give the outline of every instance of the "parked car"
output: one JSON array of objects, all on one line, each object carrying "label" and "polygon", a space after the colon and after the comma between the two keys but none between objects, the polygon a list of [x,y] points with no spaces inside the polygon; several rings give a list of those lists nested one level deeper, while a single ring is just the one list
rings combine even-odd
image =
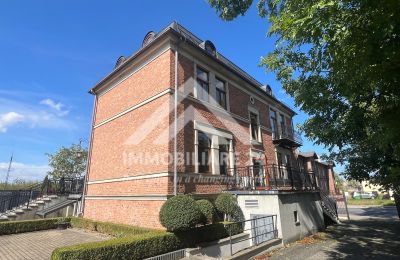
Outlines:
[{"label": "parked car", "polygon": [[353,198],[356,199],[374,199],[377,197],[371,192],[362,192],[356,191],[355,193],[354,191]]}]

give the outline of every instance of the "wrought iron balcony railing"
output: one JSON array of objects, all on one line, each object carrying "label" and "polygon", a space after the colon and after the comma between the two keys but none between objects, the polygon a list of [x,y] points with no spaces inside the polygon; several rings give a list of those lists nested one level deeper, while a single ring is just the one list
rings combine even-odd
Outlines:
[{"label": "wrought iron balcony railing", "polygon": [[276,129],[272,131],[272,137],[273,141],[277,142],[284,141],[288,141],[294,145],[296,146],[300,146],[302,145],[302,141],[301,134],[297,131],[290,127],[280,126],[279,129]]},{"label": "wrought iron balcony railing", "polygon": [[315,176],[313,172],[308,172],[295,168],[272,164],[273,165],[260,166],[254,165],[243,167],[237,167],[228,169],[228,175],[233,176],[234,181],[230,188],[232,190],[254,190],[258,189],[273,190],[314,190],[318,189],[316,182]]}]

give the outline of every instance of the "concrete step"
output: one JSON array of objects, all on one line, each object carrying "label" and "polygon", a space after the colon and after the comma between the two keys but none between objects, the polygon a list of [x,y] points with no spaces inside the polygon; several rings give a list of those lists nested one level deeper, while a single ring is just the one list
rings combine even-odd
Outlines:
[{"label": "concrete step", "polygon": [[50,202],[52,199],[48,197],[45,197],[41,199],[46,202]]},{"label": "concrete step", "polygon": [[38,207],[38,204],[34,203],[30,203],[29,206],[29,207],[34,208]]},{"label": "concrete step", "polygon": [[45,201],[41,200],[39,200],[35,202],[37,203],[35,204],[41,205],[45,204]]},{"label": "concrete step", "polygon": [[16,218],[17,216],[18,215],[14,212],[9,212],[11,213],[7,213],[6,216],[9,218]]},{"label": "concrete step", "polygon": [[17,214],[24,214],[25,211],[22,209],[16,209],[14,212]]},{"label": "concrete step", "polygon": [[56,195],[49,195],[48,198],[54,199],[59,197]]}]

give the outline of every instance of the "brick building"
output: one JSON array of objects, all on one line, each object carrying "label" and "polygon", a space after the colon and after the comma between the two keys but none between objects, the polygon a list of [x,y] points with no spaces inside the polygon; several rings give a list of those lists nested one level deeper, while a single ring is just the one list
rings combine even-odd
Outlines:
[{"label": "brick building", "polygon": [[301,139],[293,129],[292,118],[296,113],[274,96],[269,86],[264,86],[218,52],[211,41],[203,41],[175,22],[158,33],[150,32],[145,37],[141,48],[129,57],[120,56],[113,71],[93,87],[90,92],[95,98],[88,168],[83,212],[86,218],[150,227],[161,228],[158,218],[159,209],[168,197],[182,193],[200,196],[212,196],[223,191],[243,189],[252,190],[307,189],[313,178],[310,174],[298,171],[296,150],[301,144]]}]

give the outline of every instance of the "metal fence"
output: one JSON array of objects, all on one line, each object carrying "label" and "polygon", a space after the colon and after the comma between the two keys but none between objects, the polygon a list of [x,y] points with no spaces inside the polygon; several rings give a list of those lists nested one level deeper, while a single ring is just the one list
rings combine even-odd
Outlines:
[{"label": "metal fence", "polygon": [[184,249],[180,249],[182,250],[179,250],[171,252],[156,256],[144,259],[147,260],[178,260],[184,258],[185,258],[186,250]]},{"label": "metal fence", "polygon": [[[255,216],[248,220],[241,221],[232,223],[231,224],[227,224],[227,228],[229,232],[230,248],[230,255],[233,255],[233,245],[244,241],[251,240],[251,246],[258,245],[262,243],[273,239],[278,238],[277,219],[277,215],[268,215],[264,216]],[[250,236],[247,238],[238,239],[233,241],[232,236],[232,230],[237,229],[237,225],[241,225],[243,232],[250,232]],[[246,223],[250,223],[250,228],[246,228]]]}]

